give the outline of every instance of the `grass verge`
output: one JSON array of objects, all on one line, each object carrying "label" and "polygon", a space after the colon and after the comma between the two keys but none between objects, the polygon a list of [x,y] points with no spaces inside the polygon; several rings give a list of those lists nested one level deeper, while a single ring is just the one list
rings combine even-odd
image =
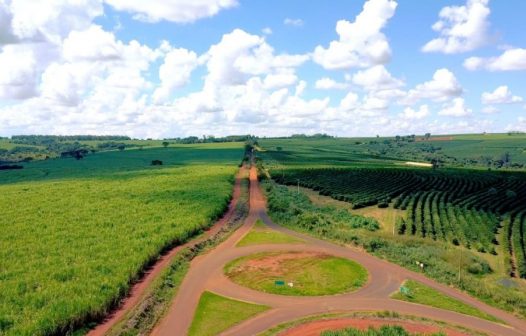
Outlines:
[{"label": "grass verge", "polygon": [[225,267],[225,274],[233,281],[240,285],[264,292],[283,295],[304,296],[330,295],[352,291],[364,285],[367,280],[367,271],[359,264],[351,260],[319,253],[303,252],[290,252],[286,253],[280,252],[261,253],[239,258],[228,263]]},{"label": "grass verge", "polygon": [[211,336],[216,335],[243,321],[268,309],[266,306],[249,303],[226,298],[210,292],[204,292],[200,299],[192,324],[189,331],[189,336]]},{"label": "grass verge", "polygon": [[404,286],[408,289],[408,294],[403,294],[400,290],[391,296],[394,299],[431,306],[437,308],[448,310],[496,322],[500,322],[498,319],[456,299],[445,295],[431,288],[413,280],[408,280],[404,282]]},{"label": "grass verge", "polygon": [[429,334],[414,333],[410,333],[401,326],[390,326],[386,325],[379,328],[374,328],[370,327],[366,330],[361,330],[354,328],[347,328],[339,330],[331,330],[322,332],[320,336],[425,336],[447,336],[441,332]]},{"label": "grass verge", "polygon": [[291,236],[271,229],[267,226],[260,220],[258,220],[251,231],[243,237],[243,239],[238,242],[236,246],[240,247],[253,245],[268,244],[295,244],[304,243],[304,241],[300,239]]}]

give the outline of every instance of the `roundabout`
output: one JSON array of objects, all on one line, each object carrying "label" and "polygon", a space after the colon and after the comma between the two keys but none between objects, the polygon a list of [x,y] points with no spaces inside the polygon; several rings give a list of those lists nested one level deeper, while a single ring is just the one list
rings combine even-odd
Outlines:
[{"label": "roundabout", "polygon": [[311,296],[332,295],[350,292],[360,288],[367,280],[367,271],[362,266],[355,262],[344,258],[332,256],[324,253],[307,251],[303,252],[295,251],[287,252],[265,252],[238,258],[228,263],[224,268],[226,276],[236,284],[267,293],[296,296]]}]

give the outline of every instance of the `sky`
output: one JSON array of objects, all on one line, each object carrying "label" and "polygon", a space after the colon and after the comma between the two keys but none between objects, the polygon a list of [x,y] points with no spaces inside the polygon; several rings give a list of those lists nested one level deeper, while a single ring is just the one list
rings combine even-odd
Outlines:
[{"label": "sky", "polygon": [[339,136],[384,136],[431,133],[438,134],[526,131],[526,20],[526,1],[520,0],[366,0],[148,0],[0,0],[0,136],[23,134],[117,134],[140,138],[165,138],[208,135],[251,134],[262,136],[323,133]]}]

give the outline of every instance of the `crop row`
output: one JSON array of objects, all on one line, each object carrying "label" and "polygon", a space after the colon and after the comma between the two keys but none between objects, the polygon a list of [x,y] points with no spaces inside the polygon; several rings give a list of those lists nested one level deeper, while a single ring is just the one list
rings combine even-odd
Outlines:
[{"label": "crop row", "polygon": [[[415,169],[389,169],[385,168],[367,169],[290,169],[273,177],[277,182],[290,185],[299,185],[319,191],[320,194],[351,203],[354,209],[375,205],[382,207],[392,206],[407,212],[406,218],[398,221],[397,225],[398,233],[445,241],[475,249],[481,252],[489,252],[495,254],[496,234],[499,229],[501,219],[512,213],[523,215],[515,216],[509,227],[514,229],[515,235],[510,235],[510,243],[521,247],[510,248],[510,252],[515,251],[514,256],[510,256],[519,266],[524,258],[524,219],[526,211],[526,180],[523,176],[498,174],[483,172],[471,172],[446,170],[438,171]],[[526,265],[522,271],[526,274]],[[517,266],[519,274],[521,269]],[[514,224],[520,220],[520,224]]]}]

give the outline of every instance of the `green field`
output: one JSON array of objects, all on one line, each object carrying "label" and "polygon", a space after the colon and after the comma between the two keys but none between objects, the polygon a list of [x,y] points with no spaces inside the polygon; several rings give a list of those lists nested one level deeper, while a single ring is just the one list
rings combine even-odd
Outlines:
[{"label": "green field", "polygon": [[460,301],[443,294],[414,280],[409,280],[404,282],[403,286],[408,290],[408,294],[404,294],[400,291],[392,295],[392,298],[404,301],[426,305],[442,309],[454,311],[462,314],[469,315],[496,322],[499,322],[496,318]]},{"label": "green field", "polygon": [[[284,295],[307,296],[330,295],[352,291],[364,285],[367,279],[367,271],[362,266],[355,262],[347,259],[322,254],[290,252],[289,253],[277,252],[272,253],[261,253],[239,258],[225,265],[225,274],[236,283],[262,292]],[[273,265],[277,263],[279,268],[268,267],[269,263]]]},{"label": "green field", "polygon": [[[259,145],[266,151],[261,154],[268,164],[273,164],[280,168],[301,165],[306,165],[314,167],[339,166],[365,166],[369,168],[391,166],[404,166],[407,161],[430,162],[434,159],[439,161],[441,165],[449,167],[474,168],[479,169],[526,170],[526,134],[498,134],[474,135],[456,135],[432,136],[427,140],[423,136],[407,137],[351,138],[305,138],[259,139]],[[507,153],[508,162],[500,162]]]},{"label": "green field", "polygon": [[217,335],[223,331],[251,317],[268,309],[268,307],[226,298],[210,292],[204,292],[201,297],[191,326],[189,332],[189,336],[212,336]]},{"label": "green field", "polygon": [[[516,169],[508,168],[485,170],[475,164],[466,166],[442,165],[436,169],[410,167],[394,159],[387,155],[369,158],[358,155],[354,149],[359,139],[290,138],[286,139],[263,139],[259,140],[258,162],[261,177],[268,180],[262,182],[268,201],[269,214],[275,222],[290,228],[345,243],[359,246],[374,254],[417,271],[414,265],[416,259],[426,264],[425,274],[446,284],[456,286],[491,304],[526,316],[526,283],[516,278],[526,275],[526,237],[525,233],[526,217],[526,175]],[[518,149],[522,135],[489,135],[487,140],[493,144],[511,139],[517,140],[513,148]],[[331,197],[333,202],[312,203],[311,198],[318,193],[315,198]],[[485,153],[472,147],[470,155],[481,155]],[[458,278],[459,258],[462,253],[461,266],[462,278]],[[480,140],[473,135],[462,141]],[[364,218],[369,213],[373,218]],[[440,143],[448,142],[439,138]]]},{"label": "green field", "polygon": [[[64,334],[80,326],[87,321],[100,318],[128,291],[130,282],[137,278],[142,270],[159,256],[162,250],[186,240],[201,231],[223,212],[231,195],[234,174],[243,155],[243,147],[241,143],[198,145],[138,150],[112,151],[90,155],[81,160],[67,159],[46,160],[25,164],[22,170],[0,171],[0,213],[0,247],[0,335],[35,335]],[[163,166],[150,166],[151,160],[163,160]]]}]

